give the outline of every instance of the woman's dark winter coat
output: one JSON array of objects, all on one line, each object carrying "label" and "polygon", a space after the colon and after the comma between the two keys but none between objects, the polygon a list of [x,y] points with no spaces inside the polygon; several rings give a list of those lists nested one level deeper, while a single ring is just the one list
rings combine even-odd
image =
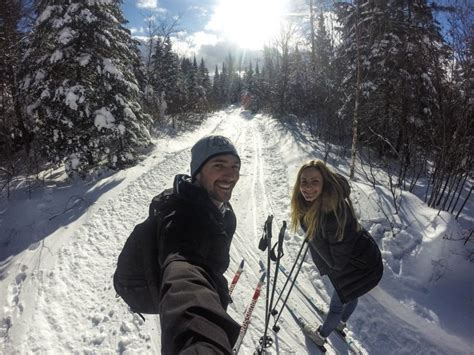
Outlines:
[{"label": "woman's dark winter coat", "polygon": [[189,177],[179,174],[175,179],[172,196],[161,208],[158,214],[158,238],[159,262],[161,266],[160,316],[162,336],[162,354],[172,354],[184,351],[229,353],[238,336],[240,327],[225,311],[229,302],[228,283],[223,275],[229,265],[229,251],[232,238],[236,228],[236,218],[229,203],[225,203],[220,211],[208,196],[207,191],[191,183]]},{"label": "woman's dark winter coat", "polygon": [[383,265],[380,250],[371,236],[365,230],[357,232],[357,222],[346,204],[347,220],[345,226],[342,241],[336,240],[337,224],[336,215],[332,212],[326,213],[322,217],[325,221],[324,231],[318,228],[309,243],[312,257],[321,275],[327,275],[334,287],[342,302],[347,303],[361,296],[369,291],[379,283],[383,273]]}]

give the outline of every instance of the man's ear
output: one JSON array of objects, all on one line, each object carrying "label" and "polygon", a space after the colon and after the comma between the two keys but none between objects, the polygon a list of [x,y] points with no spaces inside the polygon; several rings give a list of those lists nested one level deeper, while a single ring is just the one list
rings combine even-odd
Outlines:
[{"label": "man's ear", "polygon": [[194,179],[193,184],[200,186],[201,174],[201,172],[199,172],[195,175]]}]

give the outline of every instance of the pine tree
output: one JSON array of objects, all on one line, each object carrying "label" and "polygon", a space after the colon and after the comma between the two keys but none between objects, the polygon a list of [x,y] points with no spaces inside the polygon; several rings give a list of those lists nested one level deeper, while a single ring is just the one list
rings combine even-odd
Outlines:
[{"label": "pine tree", "polygon": [[229,91],[229,77],[227,68],[224,62],[222,64],[221,70],[217,84],[217,85],[219,92],[219,101],[221,105],[225,105],[229,103],[228,95]]},{"label": "pine tree", "polygon": [[52,0],[39,1],[37,8],[38,17],[31,37],[28,51],[23,64],[24,75],[23,88],[28,101],[27,113],[34,122],[37,138],[43,152],[50,161],[57,163],[66,162],[66,171],[83,173],[97,166],[120,168],[135,162],[140,148],[150,144],[149,127],[151,123],[150,117],[143,112],[139,102],[140,89],[136,74],[136,66],[139,60],[137,43],[132,39],[130,33],[124,26],[125,20],[120,8],[121,0],[88,2],[72,0],[65,3]]},{"label": "pine tree", "polygon": [[252,104],[251,109],[253,112],[257,112],[261,109],[262,105],[262,96],[263,98],[262,90],[263,92],[262,85],[262,75],[260,71],[260,67],[258,61],[257,61],[255,69],[254,80],[254,88],[252,94]]},{"label": "pine tree", "polygon": [[197,64],[196,56],[193,57],[193,62],[189,80],[188,85],[191,111],[196,112],[203,112],[208,110],[209,105],[207,100],[206,91],[203,85],[204,78]]},{"label": "pine tree", "polygon": [[219,87],[220,79],[218,67],[216,64],[213,80],[212,83],[211,100],[213,108],[216,109],[220,107],[221,106],[220,97],[220,89]]},{"label": "pine tree", "polygon": [[316,33],[315,38],[315,63],[316,69],[321,77],[325,73],[330,71],[329,66],[332,60],[333,52],[331,41],[325,25],[324,13],[321,11],[318,17],[318,21]]},{"label": "pine tree", "polygon": [[261,94],[260,101],[263,109],[272,113],[278,112],[279,101],[278,92],[278,86],[280,70],[280,55],[276,49],[265,46],[263,56],[263,67],[260,78],[260,86]]},{"label": "pine tree", "polygon": [[157,37],[156,39],[150,39],[148,46],[152,46],[147,50],[150,52],[149,57],[147,60],[147,84],[144,93],[145,98],[144,101],[144,108],[148,114],[152,117],[154,122],[159,122],[164,114],[162,109],[163,105],[162,104],[164,93],[162,68],[163,58],[163,46],[161,38]]},{"label": "pine tree", "polygon": [[243,75],[242,82],[241,105],[246,109],[253,109],[253,104],[254,96],[256,91],[254,73],[252,63],[251,61],[248,66],[245,70]]},{"label": "pine tree", "polygon": [[211,84],[210,82],[208,69],[206,68],[205,63],[203,58],[201,58],[201,60],[198,71],[198,84],[202,86],[206,93],[207,98],[210,94]]},{"label": "pine tree", "polygon": [[149,80],[149,86],[147,98],[149,112],[158,120],[162,119],[166,112],[172,113],[177,112],[177,104],[181,101],[178,86],[178,57],[172,50],[171,38],[167,37],[163,40],[157,37],[154,52],[151,59],[151,74]]},{"label": "pine tree", "polygon": [[0,8],[0,150],[2,157],[11,157],[13,153],[24,147],[28,153],[32,137],[31,128],[24,114],[20,95],[19,70],[20,61],[25,51],[25,44],[23,39],[25,35],[23,31],[28,30],[30,24],[25,19],[29,9],[23,0],[14,0],[4,3]]},{"label": "pine tree", "polygon": [[225,89],[226,96],[225,96],[227,104],[233,104],[239,102],[240,98],[240,78],[237,73],[234,57],[229,53],[226,59],[227,79]]},{"label": "pine tree", "polygon": [[324,13],[321,11],[318,17],[315,38],[315,66],[312,77],[311,83],[308,84],[314,98],[309,104],[309,110],[316,113],[316,115],[319,119],[319,133],[330,139],[336,138],[340,129],[336,130],[333,123],[337,121],[336,112],[339,105],[339,96],[336,89],[336,73],[338,69],[334,60],[334,50],[330,36],[326,28]]},{"label": "pine tree", "polygon": [[166,106],[170,112],[177,112],[177,107],[181,101],[182,94],[178,88],[179,70],[179,58],[173,51],[170,37],[169,36],[164,40],[163,47],[163,56],[161,64],[161,80],[164,90],[164,99],[166,102]]},{"label": "pine tree", "polygon": [[[360,111],[362,133],[368,138],[374,134],[384,139],[376,138],[380,154],[399,155],[409,159],[410,155],[408,147],[423,137],[423,133],[431,130],[433,120],[439,113],[436,83],[443,81],[442,63],[445,49],[439,28],[433,18],[431,10],[424,0],[412,1],[395,0],[386,2],[360,1],[360,16],[358,20],[360,35],[361,86]],[[340,80],[342,84],[341,97],[346,97],[341,110],[343,120],[350,120],[353,108],[356,77],[357,60],[355,35],[356,17],[356,5],[345,4],[338,7],[338,15],[343,24],[342,37],[342,44],[339,49],[337,61],[340,69],[346,68]]]},{"label": "pine tree", "polygon": [[311,70],[310,72],[311,64],[310,59],[307,55],[306,57],[300,51],[298,47],[296,47],[295,51],[290,54],[288,92],[287,103],[289,112],[299,115],[304,115],[309,113],[309,109],[313,100],[315,99],[311,94]]}]

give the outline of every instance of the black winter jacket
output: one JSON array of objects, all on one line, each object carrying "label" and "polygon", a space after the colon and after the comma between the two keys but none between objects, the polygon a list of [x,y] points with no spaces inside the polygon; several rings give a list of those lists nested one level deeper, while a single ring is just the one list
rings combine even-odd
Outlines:
[{"label": "black winter jacket", "polygon": [[183,351],[204,351],[211,354],[210,348],[217,353],[230,353],[238,335],[240,327],[225,311],[229,302],[228,284],[223,274],[229,266],[229,251],[232,238],[236,228],[236,219],[230,204],[226,203],[221,211],[215,206],[204,189],[192,184],[189,177],[184,175],[177,175],[174,182],[173,193],[158,211],[158,228],[159,262],[161,266],[160,317],[162,336],[162,354],[173,354]]},{"label": "black winter jacket", "polygon": [[347,219],[342,240],[336,241],[337,222],[334,212],[327,213],[323,217],[326,221],[324,231],[316,231],[314,236],[309,242],[312,258],[321,275],[327,275],[334,287],[342,302],[347,303],[361,296],[369,291],[379,283],[383,273],[383,265],[380,251],[370,234],[363,230],[358,232],[357,229],[357,222],[353,216],[348,206],[346,204]]}]

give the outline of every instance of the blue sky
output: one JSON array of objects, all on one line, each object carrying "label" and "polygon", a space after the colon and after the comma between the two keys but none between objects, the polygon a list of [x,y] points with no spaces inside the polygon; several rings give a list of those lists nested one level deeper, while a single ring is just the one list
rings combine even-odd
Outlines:
[{"label": "blue sky", "polygon": [[180,16],[181,27],[185,27],[188,32],[195,32],[204,28],[208,21],[211,11],[215,7],[217,0],[132,0],[124,0],[123,9],[126,17],[129,22],[129,27],[138,29],[144,25],[146,17],[151,16]]},{"label": "blue sky", "polygon": [[203,57],[206,61],[208,68],[213,69],[216,64],[220,64],[230,52],[235,57],[244,56],[255,63],[260,57],[264,44],[269,43],[278,35],[280,24],[290,12],[295,13],[295,4],[304,4],[305,0],[124,0],[123,9],[126,18],[129,22],[127,26],[136,38],[147,38],[147,19],[151,16],[158,22],[166,18],[178,17],[177,32],[173,37],[176,52],[181,55]]}]

